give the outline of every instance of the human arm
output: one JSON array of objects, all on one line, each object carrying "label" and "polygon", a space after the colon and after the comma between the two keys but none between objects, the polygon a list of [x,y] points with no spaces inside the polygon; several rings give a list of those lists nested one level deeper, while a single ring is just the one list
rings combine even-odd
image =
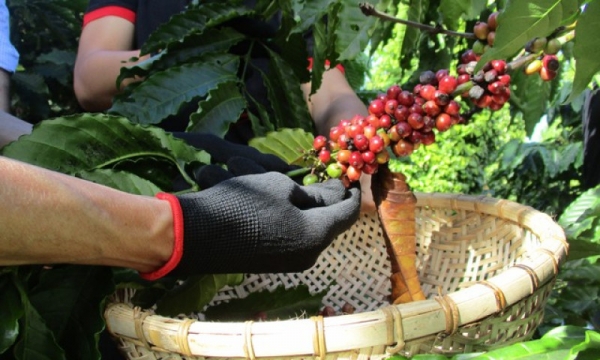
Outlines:
[{"label": "human arm", "polygon": [[113,97],[123,88],[132,82],[141,80],[136,78],[126,80],[117,87],[116,81],[122,67],[126,65],[132,65],[148,58],[148,54],[135,61],[129,61],[140,56],[140,49],[133,49],[134,39],[134,24],[128,20],[115,16],[107,16],[95,20],[85,25],[82,30],[79,42],[77,56],[74,68],[74,88],[75,94],[82,108],[88,111],[102,111],[107,109],[111,106]]},{"label": "human arm", "polygon": [[[368,116],[368,111],[366,106],[351,87],[347,81],[344,73],[336,67],[325,71],[323,75],[322,85],[315,94],[310,95],[311,83],[302,84],[302,89],[310,111],[311,115],[314,120],[318,133],[322,135],[329,136],[329,130],[343,119],[350,119],[357,115]],[[363,175],[360,180],[361,186],[362,198],[361,211],[366,212],[374,212],[376,209],[371,190],[371,176]]]},{"label": "human arm", "polygon": [[24,121],[4,111],[0,110],[0,148],[13,141],[18,139],[19,136],[30,133],[32,129],[32,124]]},{"label": "human arm", "polygon": [[5,266],[31,264],[55,264],[64,263],[113,266],[133,268],[139,271],[150,271],[162,265],[170,256],[173,246],[173,224],[169,204],[156,198],[129,194],[87,181],[6,158],[0,156],[0,197],[4,200],[0,210],[0,265]]},{"label": "human arm", "polygon": [[0,157],[0,195],[5,200],[0,212],[0,266],[64,263],[126,267],[140,271],[147,280],[154,280],[167,275],[182,277],[201,273],[254,272],[283,272],[303,270],[313,264],[320,252],[340,233],[357,220],[361,195],[354,189],[346,189],[339,180],[302,187],[285,175],[275,172],[242,176],[220,182],[205,190],[178,196],[162,193],[154,197],[133,195],[80,179],[16,161]]}]

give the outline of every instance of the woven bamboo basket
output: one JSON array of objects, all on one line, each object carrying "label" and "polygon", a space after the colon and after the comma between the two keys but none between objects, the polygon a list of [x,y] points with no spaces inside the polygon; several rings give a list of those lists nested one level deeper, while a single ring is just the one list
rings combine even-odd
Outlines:
[{"label": "woven bamboo basket", "polygon": [[428,299],[390,306],[390,267],[377,214],[363,214],[355,225],[336,239],[311,269],[301,273],[248,275],[242,285],[224,288],[212,302],[217,303],[235,298],[242,298],[255,291],[272,290],[282,285],[290,288],[305,283],[314,293],[330,288],[322,303],[338,309],[347,302],[355,307],[356,313],[324,317],[320,316],[257,322],[207,322],[198,317],[167,318],[130,305],[127,291],[114,295],[105,309],[106,327],[128,359],[282,358],[287,359],[381,359],[396,354],[407,356],[423,353],[451,354],[486,351],[529,339],[542,320],[546,301],[551,292],[558,271],[567,254],[568,247],[563,230],[546,214],[514,202],[479,196],[415,193],[417,199],[416,224],[419,278]]}]

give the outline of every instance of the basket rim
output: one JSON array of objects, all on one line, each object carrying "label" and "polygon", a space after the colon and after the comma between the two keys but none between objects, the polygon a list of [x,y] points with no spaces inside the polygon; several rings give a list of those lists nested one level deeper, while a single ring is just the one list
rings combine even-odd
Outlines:
[{"label": "basket rim", "polygon": [[454,334],[462,327],[502,312],[508,307],[525,300],[541,288],[554,280],[568,253],[568,245],[564,231],[549,215],[530,207],[513,201],[481,195],[415,192],[418,207],[444,208],[471,211],[493,216],[513,222],[540,238],[540,246],[524,253],[521,261],[496,275],[445,295],[439,295],[430,299],[395,305],[386,305],[376,310],[330,317],[315,316],[307,319],[276,320],[261,322],[213,322],[190,319],[176,319],[154,314],[149,310],[143,310],[124,303],[108,303],[104,312],[107,329],[115,339],[121,337],[150,349],[190,356],[239,357],[248,358],[282,356],[313,356],[322,357],[331,352],[341,352],[370,347],[382,347],[387,355],[396,353],[404,347],[405,342],[434,334]]}]

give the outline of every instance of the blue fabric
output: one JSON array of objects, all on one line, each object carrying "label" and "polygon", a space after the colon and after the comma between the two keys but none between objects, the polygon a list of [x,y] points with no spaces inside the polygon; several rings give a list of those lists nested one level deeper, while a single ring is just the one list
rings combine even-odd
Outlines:
[{"label": "blue fabric", "polygon": [[6,1],[2,0],[0,4],[0,68],[11,73],[15,71],[18,65],[19,57],[19,53],[10,41],[10,28],[9,13],[6,5]]}]

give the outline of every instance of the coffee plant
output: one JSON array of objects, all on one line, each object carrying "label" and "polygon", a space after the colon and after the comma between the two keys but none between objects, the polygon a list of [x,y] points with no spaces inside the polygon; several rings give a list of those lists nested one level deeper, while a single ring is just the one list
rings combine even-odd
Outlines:
[{"label": "coffee plant", "polygon": [[[251,11],[235,2],[194,1],[189,9],[158,29],[141,50],[154,56],[142,63],[123,67],[119,80],[138,75],[150,80],[134,84],[117,96],[107,114],[84,114],[72,95],[71,74],[83,3],[78,1],[9,1],[13,39],[21,54],[22,65],[13,78],[13,113],[38,125],[31,136],[26,136],[0,150],[3,155],[110,186],[124,191],[148,195],[173,190],[171,180],[178,175],[186,180],[190,191],[199,190],[191,175],[194,168],[208,161],[205,153],[198,152],[156,127],[169,117],[191,107],[187,132],[209,131],[222,136],[244,110],[258,139],[290,128],[303,130],[290,132],[308,146],[296,150],[310,176],[308,182],[344,175],[350,181],[385,164],[406,174],[416,190],[441,188],[470,193],[486,192],[537,206],[538,199],[553,199],[548,194],[565,196],[553,204],[539,203],[539,208],[562,214],[567,203],[579,195],[580,129],[577,124],[583,96],[598,76],[600,1],[554,0],[484,2],[468,0],[382,1],[371,4],[347,0],[325,1],[277,1],[283,24],[275,33],[252,32],[234,25],[250,17],[269,19],[275,1],[259,0]],[[0,358],[28,358],[40,353],[51,359],[98,358],[97,338],[104,326],[101,314],[104,299],[120,287],[137,288],[135,303],[141,306],[159,305],[164,315],[201,310],[220,287],[240,282],[241,275],[207,276],[185,280],[183,287],[170,278],[149,284],[127,269],[61,265],[50,270],[36,266],[0,268]],[[347,78],[370,109],[369,117],[344,119],[329,134],[316,134],[299,85],[311,80],[313,94],[320,86],[327,59],[331,66],[344,65]],[[597,309],[588,302],[590,311],[578,316],[567,304],[573,298],[557,287],[551,321],[546,327],[559,324],[592,324]],[[594,242],[595,214],[570,208],[563,217],[585,224],[568,233],[574,237],[581,236],[582,247]],[[267,90],[268,104],[254,101],[241,76],[252,73],[260,78]],[[540,118],[546,118],[557,135],[548,141],[531,144],[520,135],[532,136]],[[257,48],[266,56],[268,73],[244,60]],[[304,34],[310,28],[314,38],[313,69],[309,72]],[[133,132],[137,141],[117,144],[111,131]],[[595,259],[570,265],[586,274],[597,270]],[[561,281],[568,286],[584,280],[574,269]],[[578,331],[579,342],[567,344],[582,351],[586,342]],[[596,199],[589,193],[578,204]],[[177,293],[194,300],[186,304]],[[523,350],[505,349],[513,356]],[[341,167],[327,171],[332,162]],[[72,140],[68,146],[61,140],[66,137]]]}]

